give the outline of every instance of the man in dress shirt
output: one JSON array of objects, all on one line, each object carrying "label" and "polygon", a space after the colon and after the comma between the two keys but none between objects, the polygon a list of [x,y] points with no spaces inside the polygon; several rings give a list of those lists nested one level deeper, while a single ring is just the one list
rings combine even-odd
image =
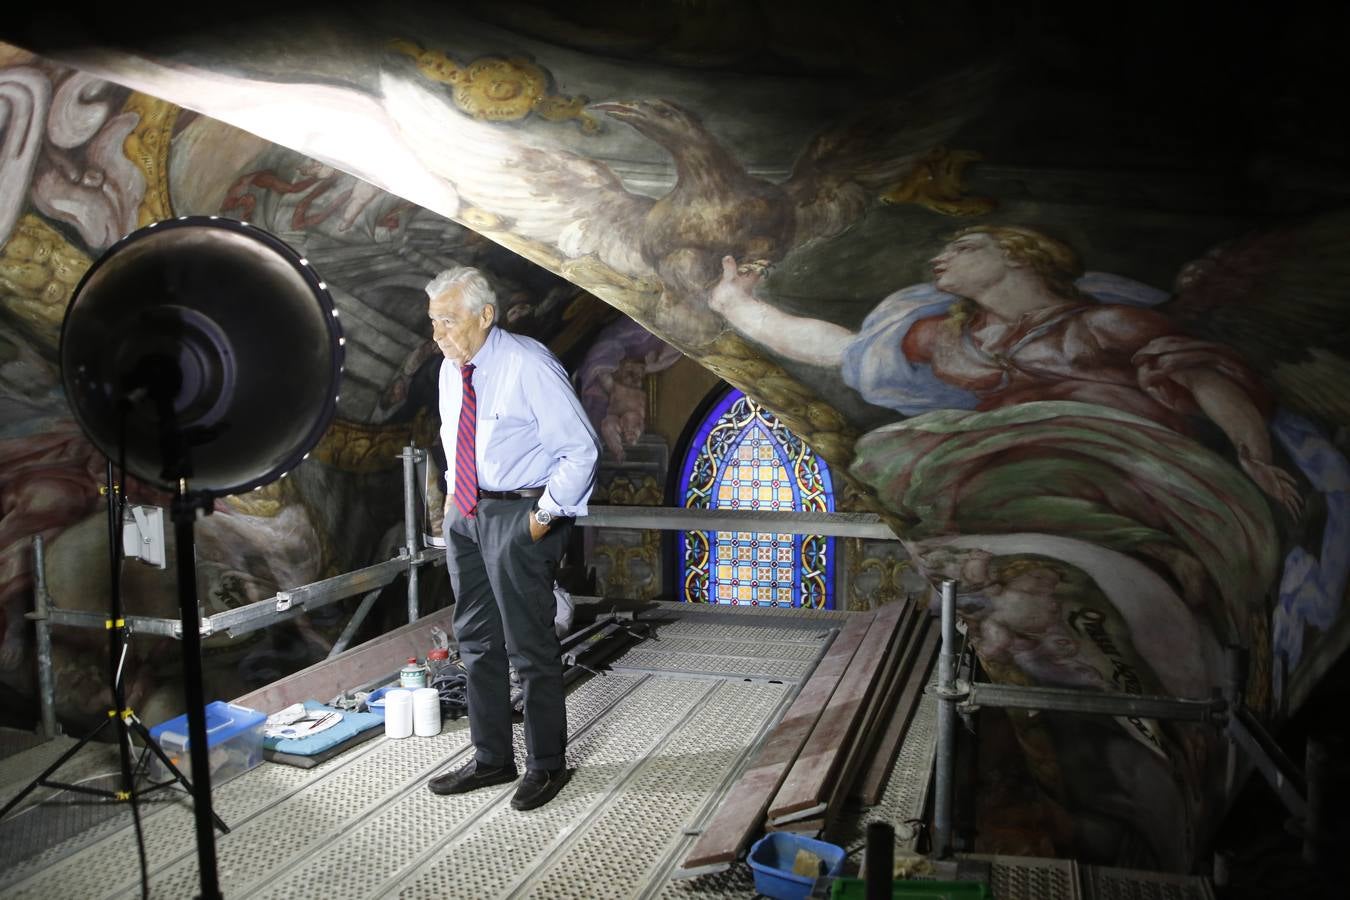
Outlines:
[{"label": "man in dress shirt", "polygon": [[[434,339],[444,355],[439,380],[441,436],[447,459],[445,520],[446,562],[456,600],[454,629],[467,675],[468,714],[475,758],[461,768],[432,778],[428,787],[437,794],[456,794],[514,781],[518,774],[514,759],[508,659],[522,678],[526,772],[511,801],[515,809],[532,809],[552,800],[571,775],[565,764],[566,725],[560,644],[554,629],[553,577],[574,516],[583,515],[594,484],[600,445],[561,363],[540,342],[496,328],[499,312],[494,291],[479,271],[462,266],[442,273],[426,286]],[[467,445],[476,448],[472,460],[456,458]]]}]

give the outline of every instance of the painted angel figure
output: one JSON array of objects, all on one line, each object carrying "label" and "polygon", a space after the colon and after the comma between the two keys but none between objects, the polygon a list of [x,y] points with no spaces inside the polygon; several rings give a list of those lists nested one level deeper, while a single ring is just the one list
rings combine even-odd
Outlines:
[{"label": "painted angel figure", "polygon": [[[1032,228],[981,226],[959,232],[932,260],[934,281],[901,290],[881,301],[856,333],[830,323],[788,315],[751,295],[760,274],[729,259],[710,303],[739,331],[791,359],[832,367],[868,401],[914,417],[876,430],[859,440],[854,470],[895,511],[927,510],[916,523],[916,537],[1015,529],[1070,534],[1150,559],[1166,568],[1191,605],[1202,606],[1216,588],[1238,634],[1278,569],[1275,509],[1296,520],[1304,507],[1297,476],[1276,462],[1272,436],[1284,446],[1309,483],[1322,490],[1338,476],[1335,455],[1319,454],[1320,463],[1293,451],[1297,431],[1309,442],[1308,422],[1276,407],[1270,390],[1243,354],[1227,343],[1202,338],[1201,289],[1213,284],[1195,269],[1225,267],[1226,258],[1187,268],[1178,297],[1120,276],[1084,272],[1070,247]],[[940,477],[924,455],[982,442],[984,452]],[[1241,473],[1197,440],[1212,425],[1224,433]],[[1264,308],[1239,296],[1235,308],[1255,320]],[[1204,497],[1212,522],[1194,515],[1194,500]],[[1018,457],[1001,461],[991,455],[994,444]],[[1325,418],[1342,410],[1305,409]],[[1004,491],[990,492],[991,480],[1006,482]],[[1238,573],[1228,556],[1247,561]]]},{"label": "painted angel figure", "polygon": [[[1036,557],[1061,578],[1034,629],[987,628],[1027,618],[1031,593],[1009,580],[973,588],[966,609],[992,665],[1010,665],[1035,684],[1121,688],[1121,672],[1174,696],[1203,696],[1221,680],[1220,645],[1258,646],[1270,626],[1276,683],[1254,685],[1282,699],[1281,672],[1297,668],[1306,623],[1326,630],[1341,609],[1350,572],[1350,466],[1315,422],[1350,423],[1345,391],[1318,385],[1312,372],[1343,380],[1345,315],[1336,292],[1346,284],[1338,221],[1326,221],[1233,243],[1182,269],[1175,295],[1117,275],[1084,272],[1073,249],[1033,228],[980,226],[959,232],[932,260],[933,281],[902,289],[882,300],[856,332],[831,323],[789,315],[753,295],[761,272],[729,257],[709,303],[739,332],[790,359],[833,368],[866,400],[906,416],[859,438],[851,472],[909,524],[904,540],[921,565],[934,549],[995,555],[999,572]],[[1208,744],[1181,728],[1158,730],[1148,723],[1100,735],[1101,747],[1153,744],[1158,779],[1202,782]],[[1189,853],[1177,836],[1149,825],[1172,814],[1153,803],[1122,801],[1109,813],[1156,862],[1184,864]],[[1179,784],[1169,795],[1186,818],[1203,817],[1204,802]],[[1152,765],[1120,749],[1116,788]],[[1056,788],[1103,796],[1116,790],[1105,783]],[[1321,546],[1298,547],[1293,536],[1319,533]],[[1271,620],[1265,598],[1278,585],[1279,600]],[[1034,642],[1032,633],[1070,639]]]}]

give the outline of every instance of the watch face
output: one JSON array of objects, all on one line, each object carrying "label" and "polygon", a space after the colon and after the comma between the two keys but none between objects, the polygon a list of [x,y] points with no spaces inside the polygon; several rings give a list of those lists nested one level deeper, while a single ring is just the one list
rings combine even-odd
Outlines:
[{"label": "watch face", "polygon": [[534,517],[536,522],[541,525],[549,525],[552,519],[552,514],[542,509],[536,509],[534,512]]}]

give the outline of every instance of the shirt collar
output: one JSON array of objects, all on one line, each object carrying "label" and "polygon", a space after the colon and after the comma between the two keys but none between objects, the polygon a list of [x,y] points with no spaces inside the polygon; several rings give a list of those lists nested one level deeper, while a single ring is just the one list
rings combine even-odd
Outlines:
[{"label": "shirt collar", "polygon": [[461,363],[461,367],[466,364],[473,364],[477,369],[490,362],[495,353],[495,348],[499,338],[499,326],[493,325],[489,330],[484,343],[466,363]]}]

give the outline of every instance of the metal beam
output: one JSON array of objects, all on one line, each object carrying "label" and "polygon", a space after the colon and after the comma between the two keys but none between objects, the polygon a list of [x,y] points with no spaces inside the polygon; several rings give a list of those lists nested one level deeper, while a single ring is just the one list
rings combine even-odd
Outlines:
[{"label": "metal beam", "polygon": [[1066,688],[1037,687],[984,683],[968,684],[967,698],[961,705],[963,711],[973,711],[981,707],[992,707],[1177,720],[1222,723],[1227,715],[1228,702],[1220,697],[1201,700],[1130,694],[1119,692],[1100,692]]},{"label": "metal beam", "polygon": [[[52,624],[72,626],[104,630],[108,619],[107,612],[82,611],[50,607],[47,612],[47,618]],[[127,629],[130,633],[147,634],[178,638],[181,627],[178,619],[138,616],[124,616]]]},{"label": "metal beam", "polygon": [[1230,737],[1267,781],[1290,814],[1302,823],[1307,817],[1306,783],[1294,764],[1248,711],[1243,707],[1239,707],[1236,714],[1229,719],[1227,731]]},{"label": "metal beam", "polygon": [[[443,564],[445,552],[442,548],[427,548],[410,557],[401,555],[368,567],[278,593],[272,597],[201,619],[201,636],[227,631],[234,636],[256,630],[349,597],[383,588],[400,575],[427,564]],[[127,627],[132,633],[151,634],[181,639],[181,621],[176,618],[125,616]],[[106,614],[49,607],[46,618],[53,624],[101,629],[105,627]]]},{"label": "metal beam", "polygon": [[278,592],[274,597],[211,616],[203,620],[203,634],[212,634],[226,629],[234,636],[267,626],[295,608],[314,609],[354,595],[384,587],[398,576],[429,562],[443,562],[445,550],[438,548],[429,548],[410,558],[403,554],[381,563],[289,590]]},{"label": "metal beam", "polygon": [[624,528],[667,531],[671,530],[738,531],[803,534],[895,540],[897,535],[877,515],[869,513],[839,513],[722,509],[702,509],[625,506],[590,506],[587,516],[578,520],[578,524],[588,527]]}]

